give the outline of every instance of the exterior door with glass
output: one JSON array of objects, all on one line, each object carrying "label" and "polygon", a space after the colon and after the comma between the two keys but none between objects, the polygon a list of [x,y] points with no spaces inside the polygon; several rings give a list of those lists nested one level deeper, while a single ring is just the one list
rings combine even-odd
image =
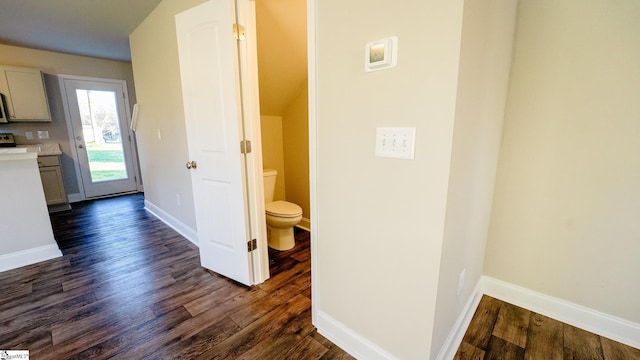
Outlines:
[{"label": "exterior door with glass", "polygon": [[134,167],[132,138],[128,124],[124,83],[119,81],[112,81],[88,80],[64,78],[63,82],[73,134],[79,166],[82,185],[86,198],[92,198],[137,191],[137,180]]}]

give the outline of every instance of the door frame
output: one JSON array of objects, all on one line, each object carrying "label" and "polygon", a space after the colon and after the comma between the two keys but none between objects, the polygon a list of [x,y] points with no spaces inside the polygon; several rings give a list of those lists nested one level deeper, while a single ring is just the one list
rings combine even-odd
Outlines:
[{"label": "door frame", "polygon": [[[84,185],[82,181],[80,165],[76,147],[75,146],[73,126],[71,118],[69,100],[66,95],[66,89],[65,80],[73,80],[102,82],[120,85],[122,87],[124,96],[124,110],[127,124],[131,125],[131,110],[127,85],[126,80],[102,78],[60,74],[58,78],[67,129],[68,139],[71,149],[71,155],[74,165],[78,187],[78,193],[74,194],[68,194],[71,203],[86,200]],[[126,133],[131,139],[131,146],[134,175],[136,179],[136,191],[140,192],[143,191],[140,174],[136,138],[131,126],[127,126]]]},{"label": "door frame", "polygon": [[236,9],[236,14],[238,22],[245,26],[245,41],[238,42],[242,89],[244,101],[243,101],[245,121],[245,139],[252,141],[252,151],[247,158],[246,187],[247,191],[246,195],[249,199],[249,207],[246,213],[250,217],[251,231],[257,241],[257,250],[250,252],[250,271],[253,275],[253,284],[259,284],[265,281],[270,277],[265,208],[264,199],[264,186],[262,152],[262,141],[258,77],[257,34],[256,11],[255,6],[256,0],[236,0],[238,5]]},{"label": "door frame", "polygon": [[322,324],[319,324],[320,285],[318,266],[319,247],[318,249],[320,221],[319,223],[318,190],[319,186],[318,181],[318,123],[317,96],[317,6],[318,0],[307,0],[307,65],[308,87],[309,159],[310,223],[312,224],[310,234],[311,241],[310,245],[311,257],[311,292],[312,304],[311,308],[312,324],[318,328],[322,328]]}]

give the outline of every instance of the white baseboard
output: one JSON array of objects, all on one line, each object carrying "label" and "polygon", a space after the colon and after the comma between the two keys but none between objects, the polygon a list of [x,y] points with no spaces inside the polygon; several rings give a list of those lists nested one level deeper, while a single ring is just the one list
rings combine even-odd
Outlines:
[{"label": "white baseboard", "polygon": [[29,249],[11,253],[0,256],[0,272],[9,270],[56,258],[63,256],[56,243],[51,245],[47,245]]},{"label": "white baseboard", "polygon": [[161,221],[179,233],[191,242],[197,246],[198,244],[197,232],[168,213],[158,207],[149,201],[145,199],[144,203],[145,205],[145,209]]},{"label": "white baseboard", "polygon": [[296,227],[300,228],[309,232],[311,231],[311,228],[310,219],[306,218],[303,217],[301,221]]},{"label": "white baseboard", "polygon": [[479,281],[465,305],[463,309],[455,323],[453,328],[449,334],[436,358],[438,360],[446,360],[453,359],[460,345],[478,306],[483,295],[480,289],[481,281]]},{"label": "white baseboard", "polygon": [[453,359],[480,301],[482,295],[487,295],[579,328],[630,346],[636,348],[640,348],[640,325],[626,320],[557,298],[487,276],[482,276],[475,288],[474,292],[461,313],[436,359],[441,360]]},{"label": "white baseboard", "polygon": [[378,360],[395,360],[397,358],[380,348],[375,344],[364,338],[352,330],[322,311],[318,311],[317,322],[315,325],[319,333],[357,359]]},{"label": "white baseboard", "polygon": [[483,276],[481,280],[481,290],[484,294],[521,307],[579,328],[630,346],[636,348],[640,348],[640,324],[635,323],[573,303],[499,280],[488,276]]}]

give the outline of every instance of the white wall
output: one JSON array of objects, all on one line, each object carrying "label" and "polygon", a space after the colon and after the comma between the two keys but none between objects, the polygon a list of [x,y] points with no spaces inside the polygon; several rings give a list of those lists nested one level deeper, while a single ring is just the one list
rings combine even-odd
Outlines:
[{"label": "white wall", "polygon": [[0,196],[6,204],[11,204],[11,208],[4,210],[0,219],[0,271],[4,271],[57,257],[62,255],[55,240],[47,208],[35,154],[24,154],[0,155]]},{"label": "white wall", "polygon": [[640,284],[638,280],[640,245],[640,100],[640,40],[640,2],[633,0],[522,0],[519,7],[516,44],[508,100],[484,274],[640,324]]},{"label": "white wall", "polygon": [[184,165],[189,161],[182,98],[174,17],[178,13],[204,2],[203,0],[163,0],[154,11],[130,34],[130,42],[134,75],[139,109],[136,135],[138,143],[141,170],[144,183],[146,200],[191,229],[196,228],[192,189],[190,174]]},{"label": "white wall", "polygon": [[[458,317],[463,310],[482,274],[485,248],[501,137],[516,18],[517,0],[465,0],[464,10],[457,100],[444,238],[437,296],[436,318],[433,326],[434,342],[432,357],[436,356]],[[458,295],[459,276],[464,269],[465,273],[461,290]]]},{"label": "white wall", "polygon": [[[312,219],[317,230],[317,270],[314,274],[317,294],[316,310],[318,321],[334,321],[377,347],[383,354],[403,359],[425,359],[430,355],[444,224],[454,119],[463,5],[462,0],[408,0],[400,3],[377,0],[357,0],[351,1],[317,0],[317,115],[317,205],[319,216]],[[373,157],[376,126],[413,126],[417,128],[415,160],[394,160]],[[364,72],[364,44],[392,35],[398,35],[398,66],[391,70],[369,73]]]}]

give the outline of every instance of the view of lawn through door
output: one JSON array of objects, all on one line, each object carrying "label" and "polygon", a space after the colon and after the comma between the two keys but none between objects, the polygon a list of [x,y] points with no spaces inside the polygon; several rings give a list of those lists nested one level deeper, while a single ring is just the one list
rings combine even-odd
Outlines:
[{"label": "view of lawn through door", "polygon": [[125,161],[115,95],[113,91],[103,91],[76,89],[77,98],[82,124],[83,133],[85,140],[87,154],[89,162],[90,173],[92,182],[98,182],[124,179],[128,178]]}]

